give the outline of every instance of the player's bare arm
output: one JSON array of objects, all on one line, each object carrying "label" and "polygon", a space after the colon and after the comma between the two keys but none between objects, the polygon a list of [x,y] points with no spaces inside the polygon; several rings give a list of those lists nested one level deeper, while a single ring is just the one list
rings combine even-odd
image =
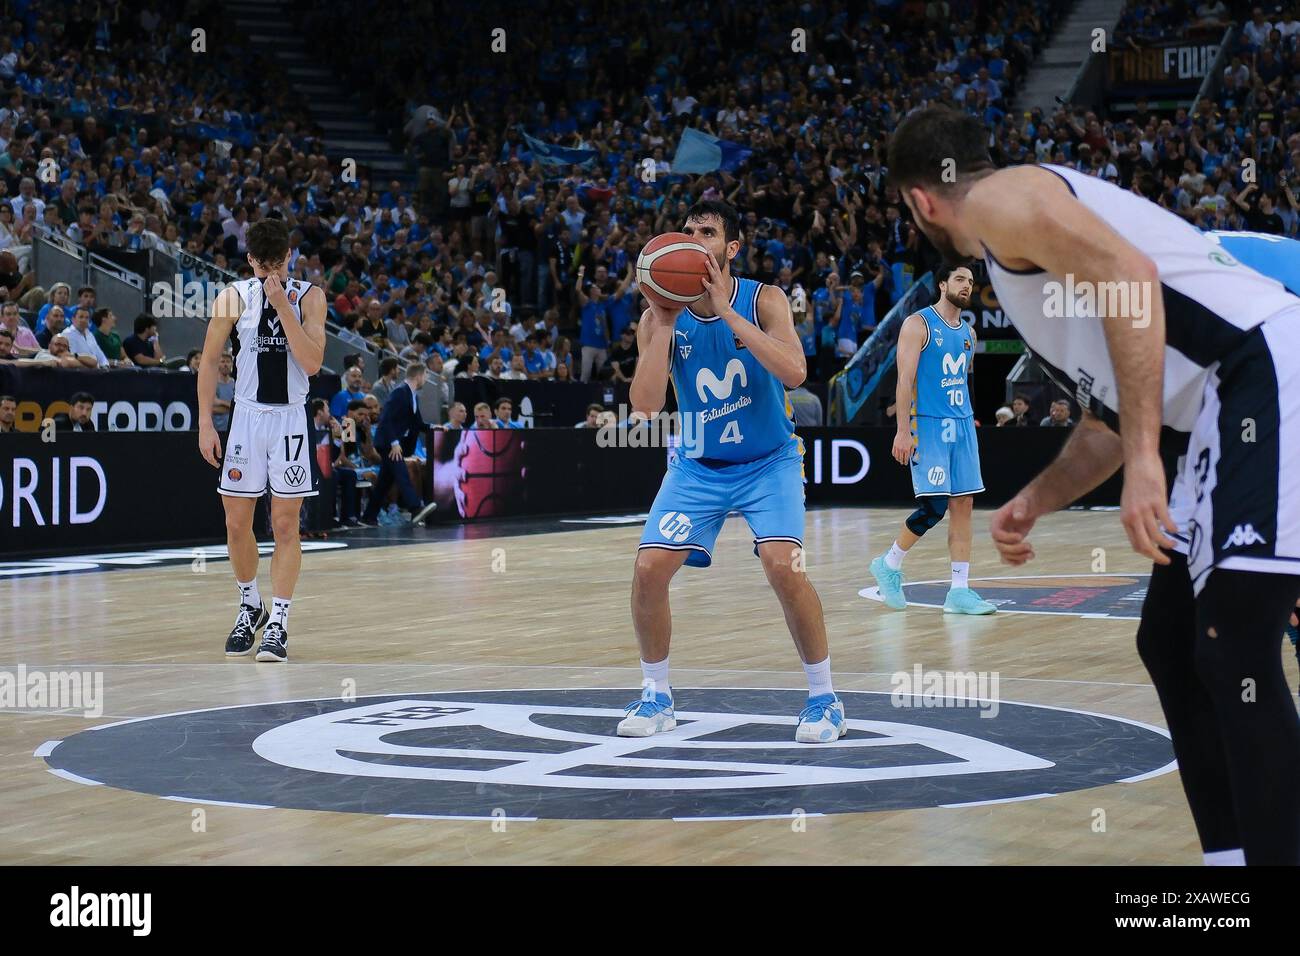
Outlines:
[{"label": "player's bare arm", "polygon": [[643,312],[636,331],[639,357],[629,392],[629,398],[634,412],[649,417],[661,411],[666,401],[666,392],[669,379],[672,343],[676,318],[676,312],[651,303]]},{"label": "player's bare arm", "polygon": [[994,513],[991,520],[991,535],[1004,563],[1019,565],[1034,557],[1033,549],[1027,537],[1037,518],[1068,506],[1112,476],[1124,462],[1123,440],[1098,418],[1084,409],[1080,422],[1073,430],[1058,456],[1007,504]]},{"label": "player's bare arm", "polygon": [[243,304],[237,290],[231,285],[219,293],[214,303],[213,312],[208,322],[197,378],[197,398],[199,410],[199,450],[205,460],[214,467],[220,467],[219,460],[223,453],[213,419],[213,409],[219,372],[220,357],[242,310]]},{"label": "player's bare arm", "polygon": [[788,388],[798,387],[807,377],[805,354],[796,332],[788,298],[779,288],[764,285],[761,289],[757,305],[757,324],[746,321],[730,304],[731,287],[713,257],[709,256],[705,261],[710,275],[703,282],[710,312],[721,317],[744,346],[750,350],[756,359]]},{"label": "player's bare arm", "polygon": [[905,466],[910,464],[913,451],[909,412],[915,393],[915,381],[920,353],[925,344],[927,332],[924,318],[918,313],[913,313],[904,322],[900,331],[896,349],[897,380],[895,398],[896,433],[892,448],[893,458],[900,464]]},{"label": "player's bare arm", "polygon": [[1174,547],[1160,529],[1178,530],[1168,512],[1166,482],[1158,448],[1162,412],[1165,321],[1158,269],[1151,258],[1132,245],[1071,194],[1067,185],[1051,172],[1019,166],[993,175],[973,186],[967,199],[972,220],[981,223],[981,239],[1007,268],[1039,267],[1054,275],[1073,274],[1075,283],[1124,283],[1143,290],[1146,314],[1138,313],[1134,296],[1127,297],[1127,308],[1102,319],[1109,355],[1115,371],[1126,475],[1121,503],[1121,518],[1133,549],[1161,565],[1169,562],[1159,549]]},{"label": "player's bare arm", "polygon": [[301,301],[302,318],[300,322],[277,273],[272,273],[266,277],[263,283],[267,300],[277,312],[291,353],[307,375],[315,375],[319,370],[324,360],[326,306],[324,294],[318,287],[312,287]]}]

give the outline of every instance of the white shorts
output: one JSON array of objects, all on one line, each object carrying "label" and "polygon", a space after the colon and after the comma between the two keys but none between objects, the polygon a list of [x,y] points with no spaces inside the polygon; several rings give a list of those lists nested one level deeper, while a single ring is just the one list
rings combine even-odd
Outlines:
[{"label": "white shorts", "polygon": [[318,495],[311,459],[314,449],[305,404],[258,408],[236,402],[224,451],[219,489],[222,495],[256,498],[262,496],[268,488],[274,496],[284,498],[302,498]]},{"label": "white shorts", "polygon": [[1204,388],[1202,405],[1171,493],[1170,514],[1180,531],[1174,537],[1178,551],[1186,554],[1195,594],[1199,594],[1212,568],[1300,576],[1300,400],[1300,310],[1258,326],[1233,353],[1221,361]]}]

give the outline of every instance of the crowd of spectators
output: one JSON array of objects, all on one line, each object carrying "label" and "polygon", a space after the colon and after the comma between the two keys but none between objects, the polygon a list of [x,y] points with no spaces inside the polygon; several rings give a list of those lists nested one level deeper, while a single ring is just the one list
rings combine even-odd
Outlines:
[{"label": "crowd of spectators", "polygon": [[[945,102],[982,118],[999,163],[1038,161],[1071,165],[1151,196],[1203,228],[1243,228],[1297,234],[1294,178],[1300,165],[1295,18],[1260,12],[1246,24],[1217,99],[1167,117],[1147,109],[1109,119],[1078,110],[1023,114],[1009,107],[1018,85],[1068,6],[1046,0],[960,0],[698,5],[668,0],[641,7],[604,0],[539,0],[525,10],[501,0],[451,7],[390,0],[343,0],[326,8],[295,1],[290,18],[327,67],[360,93],[376,122],[411,159],[412,181],[349,180],[325,149],[307,100],[293,95],[283,66],[246,45],[220,5],[31,0],[16,5],[0,51],[0,299],[18,308],[0,330],[0,360],[104,368],[174,365],[145,315],[126,328],[81,291],[38,288],[30,269],[30,238],[46,230],[93,247],[183,251],[245,276],[244,237],[251,222],[278,215],[291,226],[290,273],[326,288],[331,327],[355,346],[390,358],[372,388],[391,389],[408,363],[420,360],[442,382],[463,378],[623,381],[636,370],[635,322],[642,308],[631,268],[644,242],[677,226],[692,201],[723,197],[745,213],[744,236],[735,271],[777,284],[791,295],[813,382],[826,382],[917,277],[936,262],[881,168],[888,134],[906,112],[927,102]],[[1223,3],[1131,3],[1120,32],[1125,43],[1141,43],[1227,22]],[[672,172],[673,152],[688,127],[733,145],[724,168],[699,175]],[[555,165],[547,155],[556,149],[589,151],[582,165]],[[339,23],[384,23],[385,29],[351,31],[346,45],[336,42]],[[207,53],[192,52],[196,28],[206,30]],[[1242,180],[1247,158],[1259,169],[1255,184]],[[457,37],[430,56],[430,37]]]}]

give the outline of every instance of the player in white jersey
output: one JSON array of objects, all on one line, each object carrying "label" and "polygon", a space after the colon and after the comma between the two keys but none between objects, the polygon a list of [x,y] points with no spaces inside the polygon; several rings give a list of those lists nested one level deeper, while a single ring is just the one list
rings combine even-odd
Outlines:
[{"label": "player in white jersey", "polygon": [[[288,232],[283,220],[262,220],[248,229],[248,259],[255,277],[235,282],[217,297],[207,332],[197,382],[200,426],[199,445],[203,457],[221,472],[218,487],[225,508],[229,558],[240,592],[240,604],[226,646],[226,656],[243,656],[251,651],[259,629],[263,634],[255,659],[270,662],[287,660],[287,618],[301,563],[299,520],[303,497],[314,496],[313,444],[307,410],[308,377],[319,370],[324,356],[326,303],[322,290],[301,280],[287,278]],[[271,562],[272,608],[266,609],[257,584],[258,549],[252,526],[256,502],[268,489],[275,546]],[[234,352],[235,399],[224,456],[212,415],[219,359],[228,340]]]},{"label": "player in white jersey", "polygon": [[[984,258],[1001,306],[1049,374],[1074,394],[1085,413],[1056,460],[992,517],[991,532],[1004,561],[1018,566],[1034,556],[1028,536],[1037,518],[1064,507],[1124,467],[1121,518],[1133,548],[1155,562],[1138,632],[1138,650],[1160,697],[1206,863],[1300,864],[1300,720],[1282,666],[1278,640],[1300,593],[1300,418],[1300,298],[1276,281],[1238,262],[1183,219],[1133,193],[1067,168],[1026,166],[995,170],[987,152],[988,133],[974,116],[930,106],[906,116],[890,140],[889,173],[923,232],[948,259]],[[1189,437],[1170,503],[1158,448],[1162,426]]]}]

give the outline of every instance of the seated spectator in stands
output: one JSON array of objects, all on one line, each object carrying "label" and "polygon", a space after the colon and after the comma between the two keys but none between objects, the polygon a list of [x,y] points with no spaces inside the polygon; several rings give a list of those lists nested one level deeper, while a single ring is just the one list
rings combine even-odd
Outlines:
[{"label": "seated spectator in stands", "polygon": [[415,523],[422,521],[435,507],[434,503],[425,503],[411,481],[404,457],[413,452],[417,441],[427,428],[418,411],[418,394],[428,372],[423,363],[413,363],[405,370],[405,382],[393,390],[385,404],[375,435],[375,447],[383,454],[381,469],[363,519],[370,523],[378,523],[379,510],[384,504],[390,488],[396,483],[401,504],[409,513],[406,520]]},{"label": "seated spectator in stands", "polygon": [[513,401],[506,397],[499,397],[496,402],[496,415],[492,422],[495,428],[509,428],[520,429],[524,428],[524,423],[513,419]]},{"label": "seated spectator in stands", "polygon": [[787,392],[787,398],[792,408],[796,426],[819,426],[823,424],[823,407],[820,398],[802,385]]},{"label": "seated spectator in stands", "polygon": [[[554,340],[556,343],[554,351],[556,374],[556,379],[569,381],[573,379],[574,369],[574,363],[571,351],[571,344],[568,337],[562,336]],[[566,367],[566,372],[562,374],[558,371],[562,367]]]},{"label": "seated spectator in stands", "polygon": [[89,392],[78,392],[72,396],[69,403],[71,407],[70,412],[56,414],[53,419],[57,431],[97,431],[92,417],[94,398]]},{"label": "seated spectator in stands", "polygon": [[472,378],[481,374],[481,366],[477,353],[468,350],[458,362],[454,377],[457,378]]},{"label": "seated spectator in stands", "polygon": [[365,410],[367,420],[372,427],[377,426],[382,414],[383,405],[374,394],[367,393],[362,400]]},{"label": "seated spectator in stands", "polygon": [[72,354],[67,337],[61,333],[51,339],[48,350],[42,350],[26,362],[34,362],[69,369],[84,369],[96,367],[94,358],[90,356],[76,356]]},{"label": "seated spectator in stands", "polygon": [[72,323],[63,333],[68,340],[72,354],[82,357],[94,358],[95,367],[108,368],[109,361],[90,329],[91,309],[78,305],[73,312]]},{"label": "seated spectator in stands", "polygon": [[603,405],[596,403],[587,405],[586,418],[574,426],[576,428],[586,428],[593,429],[599,427],[598,423],[600,415],[605,411]]},{"label": "seated spectator in stands", "polygon": [[499,356],[493,355],[488,361],[488,365],[487,378],[497,381],[502,380],[506,369],[503,361]]},{"label": "seated spectator in stands", "polygon": [[192,349],[187,353],[186,362],[181,370],[197,374],[199,369],[202,353],[202,349]]},{"label": "seated spectator in stands", "polygon": [[17,357],[30,357],[42,348],[34,333],[21,318],[18,303],[12,302],[5,302],[0,312],[0,326],[6,329],[10,334]]},{"label": "seated spectator in stands", "polygon": [[114,312],[108,308],[100,308],[93,313],[95,340],[99,345],[110,365],[119,365],[125,363],[122,339],[115,329],[117,318]]},{"label": "seated spectator in stands", "polygon": [[1032,427],[1037,425],[1030,416],[1031,404],[1027,395],[1017,393],[1013,398],[1011,409],[1013,413],[1013,419],[1009,424],[1014,427]]},{"label": "seated spectator in stands", "polygon": [[526,369],[523,354],[516,354],[511,358],[510,367],[502,373],[501,378],[504,380],[516,380],[525,381],[529,379]]},{"label": "seated spectator in stands", "polygon": [[10,251],[0,251],[0,297],[8,301],[19,302],[27,307],[26,299],[34,297],[36,293],[28,297],[37,283],[35,270],[23,272],[17,259]]},{"label": "seated spectator in stands", "polygon": [[623,329],[618,341],[614,344],[609,353],[609,366],[611,370],[612,380],[616,382],[630,382],[633,378],[638,357],[638,349],[636,339],[636,323],[633,322]]},{"label": "seated spectator in stands", "polygon": [[233,368],[233,356],[228,350],[220,355],[218,370],[219,375],[216,387],[213,408],[213,423],[216,430],[220,433],[228,432],[235,393],[235,381],[232,376]]},{"label": "seated spectator in stands", "polygon": [[147,368],[161,366],[165,358],[159,339],[157,319],[147,313],[143,313],[134,321],[134,334],[123,341],[123,349],[128,359],[137,366]]},{"label": "seated spectator in stands", "polygon": [[1002,406],[996,410],[995,415],[996,423],[996,427],[1005,427],[1013,423],[1015,415],[1012,409],[1006,406]]},{"label": "seated spectator in stands", "polygon": [[460,430],[465,428],[468,413],[465,404],[458,401],[452,403],[448,410],[448,417],[447,421],[438,427],[444,430]]},{"label": "seated spectator in stands", "polygon": [[382,313],[384,305],[377,299],[371,299],[363,310],[355,328],[356,333],[375,348],[391,351],[397,351],[387,337],[387,330]]},{"label": "seated spectator in stands", "polygon": [[19,361],[22,357],[16,351],[14,347],[13,334],[6,328],[0,325],[0,363],[11,363]]},{"label": "seated spectator in stands", "polygon": [[480,402],[475,405],[474,409],[475,419],[470,428],[484,430],[498,427],[495,423],[492,417],[492,411],[489,405],[485,402]]},{"label": "seated spectator in stands", "polygon": [[358,313],[353,313],[339,318],[340,329],[336,334],[343,341],[357,347],[368,348],[368,342],[354,330],[358,317]]},{"label": "seated spectator in stands", "polygon": [[431,334],[423,332],[417,332],[412,339],[398,354],[398,358],[403,362],[421,361],[433,344],[433,338]]},{"label": "seated spectator in stands", "polygon": [[330,415],[328,402],[321,398],[312,398],[310,404],[313,430],[316,434],[316,444],[325,445],[332,445],[340,436],[338,421]]},{"label": "seated spectator in stands", "polygon": [[65,328],[65,312],[62,306],[55,305],[43,311],[43,319],[37,323],[36,339],[42,348],[48,349],[53,337],[63,332]]},{"label": "seated spectator in stands", "polygon": [[11,395],[0,395],[0,434],[16,432],[16,414],[17,400]]},{"label": "seated spectator in stands", "polygon": [[[71,286],[65,282],[56,282],[48,289],[47,300],[37,312],[36,325],[38,329],[42,328],[45,324],[48,312],[56,306],[61,308],[66,318],[69,312],[72,293]],[[56,333],[62,329],[55,329]]]},{"label": "seated spectator in stands", "polygon": [[1048,416],[1044,417],[1039,424],[1043,427],[1072,427],[1075,423],[1071,416],[1071,406],[1067,399],[1057,399],[1051,403]]},{"label": "seated spectator in stands", "polygon": [[378,399],[381,404],[386,401],[393,388],[400,384],[401,376],[400,364],[397,358],[388,357],[381,360],[379,367],[380,375],[371,388],[371,393]]},{"label": "seated spectator in stands", "polygon": [[352,399],[360,400],[365,398],[366,393],[363,389],[363,373],[361,367],[353,366],[345,371],[343,378],[343,388],[331,399],[330,406],[331,413],[336,419],[341,419],[347,414],[348,404]]},{"label": "seated spectator in stands", "polygon": [[358,519],[358,481],[373,481],[378,475],[382,462],[382,457],[374,447],[371,436],[370,413],[363,400],[351,400],[348,405],[345,421],[339,426],[338,451],[333,464],[340,486],[339,521],[350,526],[360,526],[363,522]]}]

